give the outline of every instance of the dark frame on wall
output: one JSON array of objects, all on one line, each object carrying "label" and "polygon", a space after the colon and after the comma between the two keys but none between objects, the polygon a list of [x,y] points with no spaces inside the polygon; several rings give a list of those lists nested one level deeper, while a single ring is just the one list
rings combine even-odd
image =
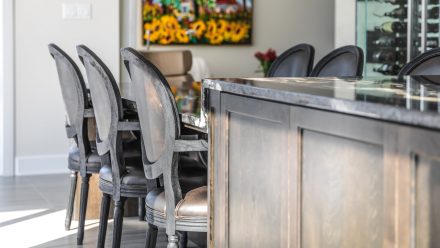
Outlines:
[{"label": "dark frame on wall", "polygon": [[252,44],[253,4],[253,0],[142,0],[140,11],[142,22],[142,46],[156,45],[248,45]]}]

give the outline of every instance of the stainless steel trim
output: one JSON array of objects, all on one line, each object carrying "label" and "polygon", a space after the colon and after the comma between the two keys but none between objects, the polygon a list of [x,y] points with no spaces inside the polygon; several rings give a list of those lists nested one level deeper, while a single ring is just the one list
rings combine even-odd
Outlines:
[{"label": "stainless steel trim", "polygon": [[426,52],[427,38],[427,1],[429,0],[421,0],[421,6],[420,4],[421,14],[421,53],[422,53]]},{"label": "stainless steel trim", "polygon": [[414,12],[413,14],[414,6],[414,0],[408,0],[408,9],[407,16],[408,14],[407,21],[407,62],[410,62],[412,58],[412,52],[413,44],[412,40],[413,28],[413,20]]}]

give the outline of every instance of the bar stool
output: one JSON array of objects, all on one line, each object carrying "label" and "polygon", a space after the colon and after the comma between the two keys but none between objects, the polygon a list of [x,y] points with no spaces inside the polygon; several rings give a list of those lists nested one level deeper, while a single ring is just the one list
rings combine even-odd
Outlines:
[{"label": "bar stool", "polygon": [[398,77],[401,78],[406,75],[414,75],[435,76],[440,75],[440,48],[436,48],[419,55],[405,65],[399,72]]},{"label": "bar stool", "polygon": [[318,62],[309,77],[358,77],[362,76],[363,70],[364,57],[363,50],[356,46],[345,46],[334,50],[328,54]]},{"label": "bar stool", "polygon": [[[207,151],[207,142],[194,137],[181,135],[180,120],[175,101],[167,81],[160,71],[137,51],[130,48],[123,48],[121,54],[126,68],[131,78],[142,132],[142,158],[145,175],[149,179],[161,179],[164,183],[149,192],[146,198],[146,218],[149,224],[147,234],[146,247],[155,247],[157,232],[157,227],[166,228],[169,248],[178,247],[179,238],[176,234],[177,231],[207,232],[207,187],[203,186],[193,189],[188,192],[183,192],[181,187],[179,169],[179,153],[186,152]],[[179,245],[185,247],[186,243],[184,236]]]},{"label": "bar stool", "polygon": [[308,44],[300,44],[290,48],[281,54],[272,64],[268,71],[268,77],[308,77],[313,67],[313,64],[315,51],[314,47]]}]

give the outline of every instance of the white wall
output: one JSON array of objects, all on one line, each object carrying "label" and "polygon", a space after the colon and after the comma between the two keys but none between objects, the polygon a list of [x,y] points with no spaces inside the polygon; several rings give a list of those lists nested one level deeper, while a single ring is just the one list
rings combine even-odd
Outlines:
[{"label": "white wall", "polygon": [[12,175],[14,166],[14,148],[13,144],[14,138],[14,95],[13,72],[13,0],[3,0],[0,4],[0,175]]},{"label": "white wall", "polygon": [[339,47],[347,45],[352,45],[356,44],[356,0],[335,0],[335,47]]},{"label": "white wall", "polygon": [[[16,82],[16,174],[55,172],[66,172],[66,160],[69,143],[66,137],[64,127],[65,113],[54,62],[48,52],[47,45],[52,42],[57,44],[75,59],[78,65],[82,68],[76,54],[75,46],[82,43],[87,45],[100,56],[117,78],[119,77],[119,18],[119,0],[47,0],[41,1],[15,0]],[[92,20],[62,20],[62,3],[90,3],[92,7]]]},{"label": "white wall", "polygon": [[[278,54],[286,50],[293,45],[306,42],[315,46],[316,50],[316,60],[319,59],[334,48],[334,0],[254,0],[253,39],[253,44],[249,46],[175,46],[171,47],[153,46],[150,50],[177,49],[190,49],[194,56],[202,57],[206,60],[214,77],[237,77],[262,76],[261,73],[254,73],[258,66],[258,62],[254,57],[255,51],[265,51],[270,47],[276,50]],[[125,29],[135,30],[137,27],[124,26]],[[125,1],[125,5],[132,4],[136,1]],[[134,45],[123,41],[123,45]],[[123,18],[134,18],[128,16]],[[130,13],[127,10],[124,14]]]}]

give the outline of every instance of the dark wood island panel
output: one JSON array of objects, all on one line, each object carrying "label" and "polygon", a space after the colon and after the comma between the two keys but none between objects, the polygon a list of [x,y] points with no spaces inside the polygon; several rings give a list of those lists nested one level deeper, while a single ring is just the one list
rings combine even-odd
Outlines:
[{"label": "dark wood island panel", "polygon": [[278,99],[270,100],[222,89],[205,87],[210,143],[210,228],[208,237],[211,247],[393,247],[435,247],[440,244],[440,178],[440,131],[436,129],[347,113],[292,104]]}]

